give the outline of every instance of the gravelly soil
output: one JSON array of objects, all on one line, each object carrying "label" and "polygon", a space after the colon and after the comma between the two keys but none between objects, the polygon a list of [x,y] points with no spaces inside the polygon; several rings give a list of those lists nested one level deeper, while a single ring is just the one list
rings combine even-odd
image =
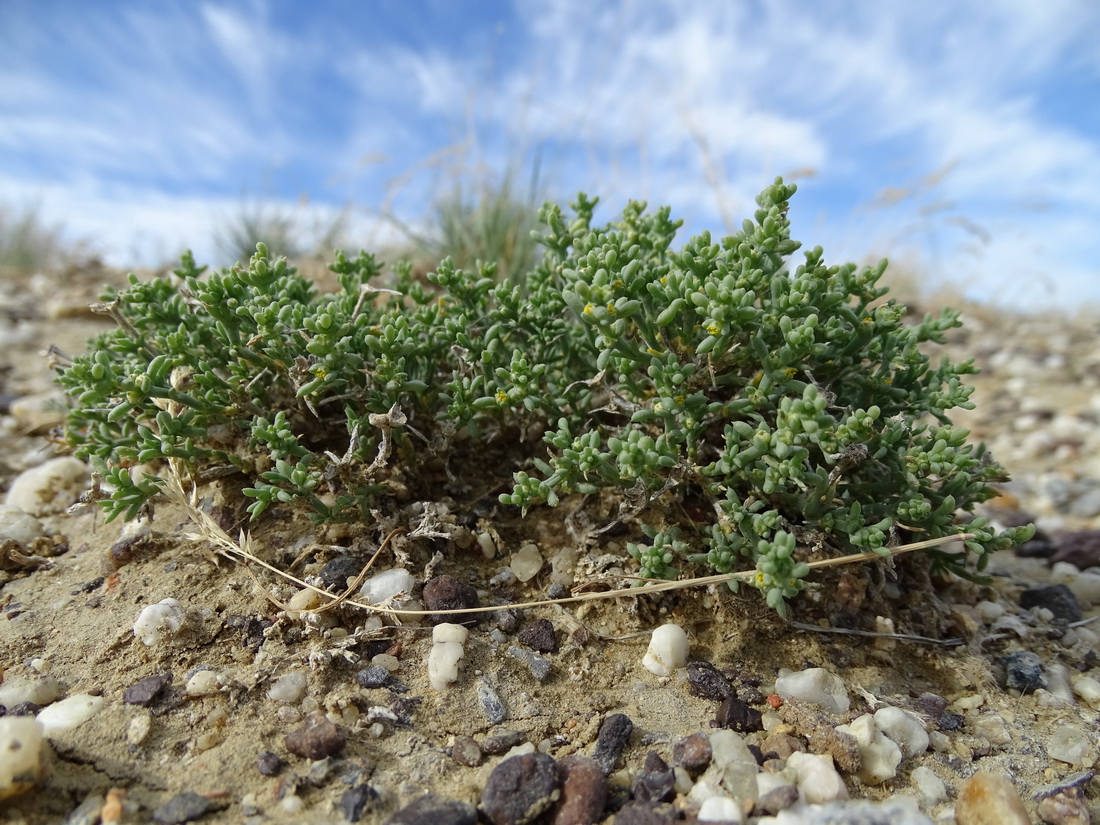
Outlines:
[{"label": "gravelly soil", "polygon": [[[763,711],[779,668],[825,667],[844,678],[854,705],[842,722],[885,703],[916,710],[921,693],[938,694],[958,716],[958,724],[923,718],[937,736],[930,750],[904,762],[895,778],[873,788],[846,777],[852,797],[919,796],[910,777],[915,767],[927,766],[948,785],[949,799],[921,809],[948,823],[959,784],[981,767],[1010,776],[1034,819],[1037,793],[1095,767],[1098,712],[1079,701],[1056,701],[1058,682],[1100,673],[1095,635],[1018,605],[1022,589],[1051,579],[1048,560],[1004,554],[992,562],[988,584],[930,579],[925,558],[905,558],[893,568],[822,574],[822,590],[796,601],[791,619],[819,630],[793,626],[766,610],[754,593],[699,591],[524,610],[519,618],[498,614],[474,624],[457,684],[442,692],[430,687],[425,669],[431,633],[416,625],[370,627],[362,610],[343,607],[316,616],[279,609],[296,590],[272,575],[218,558],[178,507],[163,505],[146,536],[119,544],[123,525],[104,525],[96,512],[43,515],[45,527],[67,550],[32,572],[8,562],[0,578],[0,656],[5,679],[55,677],[63,695],[92,692],[106,699],[103,709],[82,726],[53,737],[50,776],[38,788],[0,804],[0,821],[58,823],[84,803],[94,818],[110,789],[125,789],[121,822],[148,822],[154,811],[182,791],[195,791],[216,803],[200,822],[341,822],[341,798],[364,782],[376,791],[361,821],[380,821],[426,790],[475,804],[497,756],[451,752],[455,737],[471,736],[478,744],[505,728],[557,758],[592,751],[600,722],[610,713],[626,713],[635,730],[611,780],[608,821],[651,749],[671,762],[673,745],[692,732],[709,731],[719,703],[691,695],[682,676],[658,679],[640,666],[649,629],[672,620],[689,630],[692,660],[708,660],[731,676],[739,693]],[[953,358],[973,355],[986,372],[975,378],[977,410],[959,416],[1016,476],[991,512],[1007,519],[1036,518],[1049,538],[1048,552],[1068,545],[1060,532],[1100,527],[1100,352],[1095,321],[1008,317],[974,307],[948,349]],[[71,273],[60,292],[53,279],[9,280],[0,287],[0,388],[6,402],[50,389],[45,346],[73,352],[104,323],[80,311],[110,272]],[[496,559],[486,561],[476,542],[466,551],[439,541],[406,539],[395,545],[416,578],[448,573],[477,587],[486,603],[543,597],[552,584],[550,565],[528,585],[492,583],[520,545],[534,541],[546,560],[577,545],[564,521],[564,509],[533,512],[524,520],[479,509],[500,538]],[[286,512],[263,522],[252,537],[258,556],[309,576],[348,547],[365,556],[382,537],[367,527],[321,530]],[[52,455],[48,415],[17,409],[0,420],[0,484]],[[285,736],[317,708],[341,725],[348,744],[331,759],[314,762],[287,752]],[[166,598],[176,598],[188,612],[184,630],[151,649],[135,639],[132,625],[140,609]],[[542,682],[510,651],[525,626],[541,617],[552,622],[559,647]],[[1003,658],[1016,649],[1038,653],[1051,675],[1050,691],[1021,695],[1004,687]],[[572,582],[617,571],[618,538],[605,538],[582,551]],[[1076,765],[1052,758],[1046,749],[1054,731],[1070,726],[1094,739]],[[820,632],[830,628],[881,629],[886,619],[900,632],[961,642],[955,646]],[[378,654],[395,656],[399,666],[383,687],[361,688],[355,676]],[[241,505],[231,486],[206,491],[205,506],[228,524]],[[289,673],[305,674],[305,693],[291,703],[267,696],[277,679]],[[124,690],[156,674],[169,679],[145,704],[127,702]],[[202,668],[218,674],[213,694],[188,697],[184,686]],[[477,690],[489,684],[506,709],[508,719],[494,725]],[[787,714],[783,729],[805,738],[811,723]],[[1085,782],[1092,814],[1100,813],[1096,788]],[[676,808],[688,818],[694,810],[681,794]],[[1096,605],[1084,603],[1084,618],[1100,615]]]}]

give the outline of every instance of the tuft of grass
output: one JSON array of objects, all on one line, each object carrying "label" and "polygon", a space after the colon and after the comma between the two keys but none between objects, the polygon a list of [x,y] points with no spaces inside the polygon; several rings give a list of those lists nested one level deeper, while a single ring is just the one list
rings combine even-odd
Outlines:
[{"label": "tuft of grass", "polygon": [[242,203],[238,211],[227,220],[215,234],[215,245],[229,264],[248,261],[254,253],[258,241],[264,243],[274,256],[296,261],[326,258],[336,247],[344,245],[349,211],[346,207],[333,217],[306,210],[308,202],[304,197],[296,208],[281,204],[256,200]]},{"label": "tuft of grass", "polygon": [[37,203],[20,207],[0,204],[0,267],[21,272],[29,272],[59,268],[71,263],[86,252],[85,244],[72,242],[66,239],[63,227],[59,224],[49,225],[42,219]]}]

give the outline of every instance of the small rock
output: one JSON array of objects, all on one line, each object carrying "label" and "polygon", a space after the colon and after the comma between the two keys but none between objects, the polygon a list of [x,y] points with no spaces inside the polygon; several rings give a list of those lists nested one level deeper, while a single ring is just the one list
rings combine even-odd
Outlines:
[{"label": "small rock", "polygon": [[850,703],[845,684],[838,676],[822,668],[810,668],[802,671],[781,674],[777,679],[775,685],[776,693],[786,701],[801,701],[816,704],[831,713],[839,715],[847,713]]},{"label": "small rock", "polygon": [[799,792],[797,787],[793,785],[781,785],[763,794],[756,800],[753,810],[753,816],[774,816],[780,812],[794,805],[799,799]]},{"label": "small rock", "polygon": [[478,767],[482,761],[482,750],[473,737],[466,735],[456,735],[451,748],[451,756],[458,763],[467,767]]},{"label": "small rock", "polygon": [[759,792],[757,776],[760,770],[756,755],[742,736],[730,730],[719,729],[712,732],[710,737],[713,754],[711,765],[703,779],[715,783],[720,783],[722,787],[736,798],[745,800],[758,798]]},{"label": "small rock", "polygon": [[913,769],[910,775],[926,807],[931,807],[948,800],[948,793],[945,783],[929,768],[922,765]]},{"label": "small rock", "polygon": [[154,675],[141,680],[125,689],[123,693],[123,703],[143,706],[149,704],[170,683],[170,677],[166,675]]},{"label": "small rock", "polygon": [[1095,566],[1100,566],[1100,530],[1094,529],[1068,532],[1058,536],[1056,542],[1057,548],[1051,559],[1051,563],[1066,562],[1070,563],[1082,570]]},{"label": "small rock", "polygon": [[273,701],[289,704],[293,704],[299,701],[305,693],[307,686],[307,673],[300,671],[284,674],[267,691],[267,697]]},{"label": "small rock", "polygon": [[166,598],[141,610],[133,625],[133,633],[145,645],[149,647],[156,646],[178,632],[184,624],[186,614],[181,602],[172,598]]},{"label": "small rock", "polygon": [[770,758],[787,759],[792,753],[806,751],[805,745],[796,737],[780,731],[770,733],[760,744],[760,748],[765,760]]},{"label": "small rock", "polygon": [[97,825],[105,819],[102,815],[105,802],[105,796],[91,792],[80,805],[68,814],[64,821],[63,825]]},{"label": "small rock", "polygon": [[482,743],[482,749],[484,753],[491,755],[499,755],[507,752],[524,741],[524,737],[522,733],[512,730],[501,730],[485,738]]},{"label": "small rock", "polygon": [[688,736],[676,743],[673,749],[673,759],[687,770],[694,772],[702,770],[708,766],[712,757],[712,750],[710,742],[706,735],[700,731]]},{"label": "small rock", "polygon": [[946,710],[947,706],[947,701],[945,698],[933,693],[925,692],[920,695],[914,702],[914,710],[923,715],[930,718],[933,722],[937,722]]},{"label": "small rock", "polygon": [[673,825],[678,818],[672,806],[664,805],[654,808],[648,803],[632,801],[623,806],[615,815],[612,825]]},{"label": "small rock", "polygon": [[0,505],[0,541],[11,540],[25,546],[29,545],[37,538],[45,534],[45,530],[41,522],[35,517],[14,506],[6,505]]},{"label": "small rock", "polygon": [[314,760],[322,759],[340,752],[346,744],[346,738],[342,731],[320,711],[313,711],[300,726],[285,737],[285,745],[288,751],[298,756]]},{"label": "small rock", "polygon": [[211,670],[200,670],[192,675],[187,681],[185,688],[185,693],[189,696],[194,697],[198,697],[210,695],[217,693],[219,689],[217,674]]},{"label": "small rock", "polygon": [[135,747],[143,743],[151,731],[152,725],[152,715],[146,711],[138,711],[131,719],[127,727],[127,734],[126,736],[128,744]]},{"label": "small rock", "polygon": [[799,791],[808,804],[818,805],[848,798],[848,792],[843,780],[837,771],[830,756],[795,752],[787,760],[787,767],[795,771]]},{"label": "small rock", "polygon": [[34,516],[44,515],[66,509],[76,501],[87,485],[89,474],[87,466],[76,457],[67,456],[50,459],[38,466],[20,473],[10,484],[5,503]]},{"label": "small rock", "polygon": [[1013,784],[1004,776],[986,771],[978,771],[965,782],[959,794],[955,807],[955,817],[957,825],[1031,825],[1031,820]]},{"label": "small rock", "polygon": [[631,785],[631,790],[634,799],[653,803],[670,802],[675,798],[676,792],[674,786],[674,773],[664,760],[654,751],[650,751],[646,757],[642,772],[637,775]]},{"label": "small rock", "polygon": [[1021,593],[1019,600],[1020,606],[1027,610],[1036,607],[1045,608],[1051,611],[1055,618],[1070,623],[1080,621],[1082,617],[1081,609],[1077,600],[1072,591],[1064,584],[1028,588]]},{"label": "small rock", "polygon": [[383,687],[390,680],[390,672],[385,668],[377,665],[373,665],[359,671],[356,675],[356,680],[358,685],[363,688],[371,689]]},{"label": "small rock", "polygon": [[[421,591],[425,609],[434,611],[439,610],[444,611],[475,608],[481,606],[475,589],[448,575],[441,575],[427,581]],[[433,614],[427,617],[430,624],[436,625],[441,623],[470,624],[476,622],[477,614],[445,614]]]},{"label": "small rock", "polygon": [[551,821],[553,825],[591,825],[600,818],[607,800],[608,786],[601,766],[592,759],[576,754],[565,757],[557,763],[562,776],[561,793]]},{"label": "small rock", "polygon": [[742,811],[737,801],[729,797],[717,795],[705,799],[700,807],[697,817],[698,822],[735,823],[741,823]]},{"label": "small rock", "polygon": [[555,759],[545,754],[536,753],[511,757],[501,762],[491,773],[481,795],[481,808],[494,825],[527,825],[534,822],[554,805],[560,797],[561,775]]},{"label": "small rock", "polygon": [[1078,679],[1073,683],[1072,688],[1073,692],[1094,710],[1100,710],[1100,681],[1091,677],[1085,676]]},{"label": "small rock", "polygon": [[19,705],[30,703],[42,707],[56,701],[61,692],[61,686],[57,679],[52,676],[46,676],[35,679],[28,679],[23,677],[7,675],[0,687],[0,704],[10,710]]},{"label": "small rock", "polygon": [[530,651],[512,645],[507,648],[507,653],[514,658],[526,664],[529,670],[536,680],[540,682],[545,681],[551,670],[552,664],[549,660]]},{"label": "small rock", "polygon": [[932,820],[920,811],[913,801],[902,797],[893,797],[880,803],[866,800],[839,801],[809,809],[801,807],[783,812],[773,821],[774,825],[933,825]]},{"label": "small rock", "polygon": [[876,785],[896,776],[897,769],[902,759],[902,752],[898,745],[889,739],[877,728],[874,716],[865,713],[849,724],[838,726],[837,730],[852,735],[859,745],[861,760],[861,768],[858,775],[863,784]]},{"label": "small rock", "polygon": [[0,719],[0,800],[23,793],[33,787],[46,776],[48,769],[46,740],[42,726],[32,718],[7,716]]},{"label": "small rock", "polygon": [[1077,787],[1064,790],[1043,798],[1038,802],[1037,811],[1042,821],[1048,825],[1091,825],[1091,815],[1087,802],[1082,793],[1081,788]]},{"label": "small rock", "polygon": [[507,709],[496,690],[487,682],[483,680],[478,684],[477,691],[478,700],[486,717],[491,724],[497,725],[506,720],[508,715]]},{"label": "small rock", "polygon": [[103,697],[86,694],[74,694],[43,709],[36,717],[48,738],[52,734],[74,729],[85,723],[105,706],[105,701]]},{"label": "small rock", "polygon": [[743,732],[750,732],[763,730],[762,712],[750,707],[734,695],[722,702],[717,712],[713,725],[722,728]]},{"label": "small rock", "polygon": [[592,757],[608,775],[612,772],[633,731],[633,722],[626,714],[616,713],[605,718],[600,727],[594,752]]},{"label": "small rock", "polygon": [[468,803],[442,797],[430,793],[420,797],[387,819],[382,825],[476,825],[477,817],[476,809]]},{"label": "small rock", "polygon": [[1018,690],[1025,694],[1029,694],[1040,688],[1046,688],[1047,684],[1044,675],[1045,667],[1040,657],[1035,653],[1028,651],[1016,651],[1004,657],[1004,663],[1006,670],[1006,688]]},{"label": "small rock", "polygon": [[923,726],[916,717],[899,708],[886,706],[878,709],[874,714],[875,725],[880,730],[901,749],[903,757],[910,758],[924,752],[929,747],[929,737]]},{"label": "small rock", "polygon": [[541,619],[526,626],[517,636],[518,641],[530,648],[541,653],[557,653],[559,648],[555,630],[553,625],[548,619]]},{"label": "small rock", "polygon": [[527,543],[511,556],[510,569],[521,582],[527,582],[534,578],[541,571],[544,561],[537,546],[532,543]]},{"label": "small rock", "polygon": [[1046,750],[1050,757],[1077,767],[1082,767],[1087,762],[1091,765],[1094,760],[1095,747],[1094,742],[1095,734],[1091,734],[1074,725],[1063,722],[1057,725],[1047,741]]},{"label": "small rock", "polygon": [[261,775],[272,777],[279,774],[285,765],[285,762],[278,755],[271,751],[264,751],[259,754],[256,763],[257,769]]},{"label": "small rock", "polygon": [[194,821],[223,806],[208,798],[192,791],[185,791],[177,795],[153,812],[153,820],[160,825],[179,825]]},{"label": "small rock", "polygon": [[[393,606],[399,606],[410,597],[415,586],[415,580],[409,572],[403,568],[396,568],[381,572],[365,580],[360,589],[360,597],[369,604],[374,605],[389,603]],[[346,584],[340,584],[338,589],[345,590]],[[358,575],[357,571],[351,575]]]},{"label": "small rock", "polygon": [[653,674],[659,676],[670,676],[678,669],[686,665],[689,646],[689,639],[683,628],[676,624],[670,623],[662,626],[653,631],[647,651],[642,660],[643,666]]},{"label": "small rock", "polygon": [[468,635],[467,629],[458,624],[448,623],[437,623],[433,633],[433,644],[428,656],[427,669],[430,683],[435,690],[444,690],[458,679],[458,663],[464,656],[464,644]]},{"label": "small rock", "polygon": [[698,697],[722,702],[731,697],[734,693],[731,683],[713,664],[705,661],[693,661],[686,664],[687,679],[690,693]]},{"label": "small rock", "polygon": [[380,797],[376,789],[365,783],[360,783],[350,788],[343,793],[336,806],[343,815],[344,819],[349,822],[359,822],[364,813],[376,811],[381,803]]}]

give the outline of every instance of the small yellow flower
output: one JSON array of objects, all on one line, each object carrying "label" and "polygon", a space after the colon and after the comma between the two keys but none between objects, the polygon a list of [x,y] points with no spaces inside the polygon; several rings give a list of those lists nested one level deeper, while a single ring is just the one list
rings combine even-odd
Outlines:
[{"label": "small yellow flower", "polygon": [[594,307],[591,303],[585,305],[585,307],[582,314],[591,315]]},{"label": "small yellow flower", "polygon": [[711,335],[717,335],[720,333],[720,329],[716,324],[711,324],[706,327],[706,331]]},{"label": "small yellow flower", "polygon": [[509,397],[507,393],[501,390],[498,390],[495,395],[496,399],[498,403],[502,404],[507,402]]}]

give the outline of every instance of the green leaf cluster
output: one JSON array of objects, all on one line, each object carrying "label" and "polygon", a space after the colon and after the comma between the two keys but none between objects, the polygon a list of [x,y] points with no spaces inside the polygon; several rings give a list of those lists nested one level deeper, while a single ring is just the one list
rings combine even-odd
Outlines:
[{"label": "green leaf cluster", "polygon": [[[594,226],[595,200],[580,195],[569,214],[553,204],[541,209],[543,259],[525,278],[497,279],[492,264],[467,272],[446,259],[424,284],[400,264],[389,273],[366,252],[331,264],[342,289],[323,296],[282,259],[272,261],[261,243],[248,265],[206,274],[187,254],[171,279],[138,282],[104,298],[119,327],[94,340],[89,353],[60,369],[58,380],[73,399],[66,432],[75,454],[104,464],[117,491],[103,503],[110,517],[134,514],[156,490],[155,475],[130,480],[128,469],[166,459],[180,460],[195,471],[228,466],[248,476],[253,518],[275,503],[303,503],[318,521],[369,520],[396,467],[409,479],[472,444],[506,441],[515,476],[500,502],[524,509],[579,493],[619,496],[622,516],[648,523],[671,502],[690,504],[707,516],[699,523],[644,527],[647,541],[627,547],[646,577],[674,577],[684,563],[724,572],[755,568],[755,583],[777,610],[803,587],[807,549],[826,555],[863,550],[887,553],[903,534],[934,538],[964,533],[958,514],[991,497],[1004,469],[950,421],[950,410],[969,407],[971,362],[933,361],[924,351],[960,322],[953,310],[912,323],[879,283],[886,267],[829,266],[817,247],[795,262],[787,210],[795,188],[778,179],[758,197],[758,209],[740,231],[717,242],[703,232],[677,251],[671,245],[679,226],[667,208],[648,213],[645,203],[629,203],[619,221]],[[998,533],[979,518],[964,525],[977,555],[1024,540],[1027,528]]]}]

